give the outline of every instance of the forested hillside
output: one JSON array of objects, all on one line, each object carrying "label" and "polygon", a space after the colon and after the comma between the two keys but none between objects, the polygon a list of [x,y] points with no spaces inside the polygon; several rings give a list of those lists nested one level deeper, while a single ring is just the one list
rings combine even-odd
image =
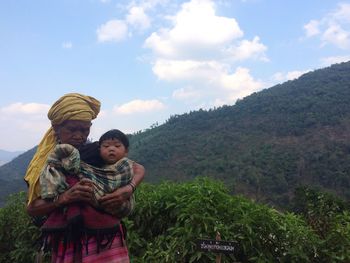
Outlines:
[{"label": "forested hillside", "polygon": [[9,194],[17,192],[22,190],[26,190],[26,184],[23,178],[25,174],[26,169],[30,161],[36,150],[36,146],[34,148],[20,155],[9,163],[7,163],[0,167],[0,208],[4,203],[6,198]]},{"label": "forested hillside", "polygon": [[[240,193],[262,202],[283,206],[287,205],[296,186],[303,184],[316,186],[323,190],[329,190],[346,199],[350,199],[350,62],[347,62],[305,74],[297,80],[287,82],[253,94],[239,101],[234,106],[224,106],[216,109],[195,111],[181,115],[171,116],[164,124],[130,136],[131,140],[130,157],[143,164],[147,170],[146,182],[159,182],[163,180],[182,181],[192,179],[198,176],[207,176],[223,180],[232,193]],[[5,166],[0,167],[0,180],[12,178],[22,178],[27,164],[34,151],[30,151],[22,155],[23,160],[16,159]],[[0,187],[0,193],[4,192]]]},{"label": "forested hillside", "polygon": [[163,125],[132,136],[131,157],[147,166],[147,180],[154,181],[166,179],[180,181],[203,175],[223,179],[234,193],[242,193],[260,201],[286,206],[295,187],[300,184],[306,184],[316,186],[333,191],[345,198],[350,198],[350,87],[350,62],[308,73],[296,80],[284,83],[251,95],[238,102],[233,106],[225,106],[211,111],[197,111],[182,115],[172,117]]}]

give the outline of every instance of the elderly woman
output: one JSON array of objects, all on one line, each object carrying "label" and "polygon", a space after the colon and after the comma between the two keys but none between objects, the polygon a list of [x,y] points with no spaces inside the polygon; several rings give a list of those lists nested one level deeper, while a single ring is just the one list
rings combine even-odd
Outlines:
[{"label": "elderly woman", "polygon": [[[29,165],[24,179],[28,184],[28,201],[27,210],[30,216],[44,216],[53,212],[57,209],[73,203],[81,202],[91,204],[93,201],[93,187],[91,183],[88,179],[83,179],[73,185],[66,191],[50,201],[41,199],[40,196],[41,191],[39,180],[40,174],[49,154],[55,147],[59,143],[69,144],[81,151],[81,158],[86,162],[83,151],[86,151],[86,143],[92,123],[91,121],[97,117],[100,109],[100,102],[92,97],[76,93],[71,93],[65,95],[55,102],[48,113],[48,117],[51,121],[52,126],[46,133],[39,145],[37,151]],[[84,254],[81,246],[77,254],[77,248],[69,244],[61,244],[52,254],[52,262],[98,262],[125,263],[129,262],[128,250],[125,245],[123,231],[121,230],[119,238],[114,238],[109,246],[102,249],[97,248],[97,243],[95,239],[91,239],[88,244],[89,252]],[[127,185],[109,194],[107,194],[100,199],[100,203],[106,212],[120,207],[123,203],[128,201],[134,189],[133,185],[138,185],[144,176],[144,168],[136,162],[133,168],[135,173],[141,176],[135,176],[131,185]]]}]

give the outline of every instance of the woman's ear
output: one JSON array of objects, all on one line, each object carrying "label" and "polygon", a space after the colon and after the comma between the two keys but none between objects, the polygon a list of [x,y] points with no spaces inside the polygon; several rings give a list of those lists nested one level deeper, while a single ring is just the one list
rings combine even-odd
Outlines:
[{"label": "woman's ear", "polygon": [[58,132],[59,134],[59,126],[57,125],[53,125],[52,127],[54,131],[54,132],[56,136]]}]

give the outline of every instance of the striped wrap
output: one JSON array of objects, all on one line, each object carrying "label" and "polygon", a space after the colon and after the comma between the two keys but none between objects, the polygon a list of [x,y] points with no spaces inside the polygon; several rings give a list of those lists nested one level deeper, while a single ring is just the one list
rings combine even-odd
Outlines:
[{"label": "striped wrap", "polygon": [[[130,183],[134,175],[133,170],[133,161],[125,157],[123,158],[113,165],[109,165],[104,168],[97,168],[81,161],[79,151],[69,144],[58,144],[49,155],[46,163],[40,175],[41,199],[51,199],[64,192],[68,189],[68,185],[66,181],[66,175],[73,175],[78,176],[79,179],[88,178],[93,182],[94,191],[95,207],[101,208],[98,200],[107,193],[110,193],[121,187],[125,186]],[[134,209],[134,199],[132,195],[129,202],[125,202],[118,210],[112,213],[121,216],[127,215]]]}]

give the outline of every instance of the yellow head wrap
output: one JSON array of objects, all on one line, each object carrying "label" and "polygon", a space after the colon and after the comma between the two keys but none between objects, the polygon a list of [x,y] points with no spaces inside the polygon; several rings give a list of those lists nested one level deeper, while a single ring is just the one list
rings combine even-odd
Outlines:
[{"label": "yellow head wrap", "polygon": [[[48,117],[51,121],[51,125],[58,125],[67,120],[71,120],[90,121],[96,118],[100,110],[100,102],[92,97],[76,93],[71,93],[63,96],[53,104],[48,113]],[[24,178],[29,185],[28,194],[28,204],[40,196],[40,186],[39,181],[40,173],[46,162],[48,155],[57,144],[53,128],[51,127],[46,133],[41,141],[33,158],[28,166],[26,174]]]}]

